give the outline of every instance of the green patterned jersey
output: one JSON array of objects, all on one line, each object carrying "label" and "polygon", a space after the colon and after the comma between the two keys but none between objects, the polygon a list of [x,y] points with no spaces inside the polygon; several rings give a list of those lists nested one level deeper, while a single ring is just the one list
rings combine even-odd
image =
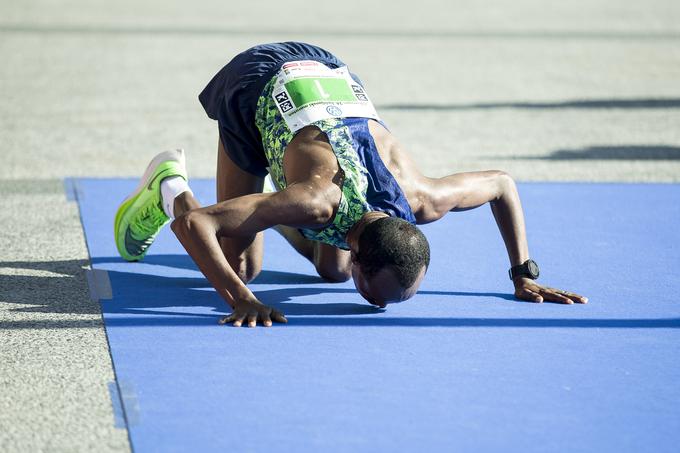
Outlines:
[{"label": "green patterned jersey", "polygon": [[[341,118],[334,118],[316,121],[311,123],[325,133],[336,156],[340,168],[344,174],[341,190],[341,197],[337,212],[331,224],[319,229],[301,229],[302,234],[309,239],[322,242],[349,251],[346,236],[351,227],[367,212],[371,211],[367,198],[368,181],[366,168],[362,164],[356,151],[350,131]],[[263,147],[269,166],[270,174],[276,186],[283,189],[287,186],[283,169],[283,155],[288,144],[295,136],[283,119],[272,95],[276,80],[275,76],[266,85],[258,100],[255,121],[262,138]]]}]

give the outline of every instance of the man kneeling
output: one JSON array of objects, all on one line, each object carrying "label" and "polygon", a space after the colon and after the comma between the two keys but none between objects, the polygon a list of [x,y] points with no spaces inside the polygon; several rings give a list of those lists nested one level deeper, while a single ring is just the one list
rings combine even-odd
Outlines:
[{"label": "man kneeling", "polygon": [[[275,227],[298,252],[314,263],[319,275],[331,281],[353,280],[358,292],[371,304],[384,308],[388,303],[406,300],[415,294],[428,268],[430,255],[427,240],[416,225],[435,221],[451,211],[466,210],[490,203],[511,263],[510,275],[518,298],[535,302],[586,303],[586,297],[537,284],[538,266],[529,256],[521,203],[513,180],[503,171],[461,173],[435,179],[424,176],[381,121],[361,83],[337,57],[322,49],[305,43],[289,42],[256,46],[236,56],[210,82],[199,97],[209,117],[218,121],[217,204],[201,208],[189,188],[183,151],[162,152],[151,161],[138,188],[119,208],[115,223],[116,244],[122,257],[131,261],[142,259],[158,232],[171,218],[174,233],[209,281],[234,311],[220,322],[254,327],[259,320],[264,326],[287,321],[282,313],[260,303],[246,285],[261,271],[264,229]],[[265,178],[269,172],[272,186],[265,189]]]}]

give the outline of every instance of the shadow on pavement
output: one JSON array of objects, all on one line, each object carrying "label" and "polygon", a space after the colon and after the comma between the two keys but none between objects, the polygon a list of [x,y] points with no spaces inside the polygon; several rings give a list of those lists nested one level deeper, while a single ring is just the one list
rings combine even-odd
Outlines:
[{"label": "shadow on pavement", "polygon": [[523,156],[515,157],[516,159],[537,160],[680,160],[680,147],[675,146],[657,145],[615,145],[611,146],[592,146],[580,149],[567,149],[557,150],[546,156]]},{"label": "shadow on pavement", "polygon": [[[197,271],[193,261],[186,255],[153,255],[146,258],[143,263],[126,263],[117,257],[92,259],[92,263],[99,269],[106,269],[113,289],[113,299],[100,301],[101,306],[90,299],[85,273],[89,264],[86,260],[1,262],[0,268],[16,269],[25,273],[0,275],[0,287],[3,291],[1,301],[18,305],[10,311],[32,313],[130,315],[130,318],[114,316],[115,320],[106,319],[120,324],[126,318],[133,324],[143,321],[152,325],[160,322],[173,324],[214,324],[215,318],[230,312],[229,308],[203,277],[169,276],[164,274],[173,268]],[[351,315],[379,315],[383,310],[365,303],[352,287],[333,285],[317,276],[280,271],[265,270],[249,285],[257,297],[264,303],[285,312],[287,316],[313,316],[335,318]],[[3,321],[2,328],[49,328],[96,327],[100,320],[66,319]],[[419,294],[464,297],[493,297],[514,300],[511,294],[425,291]],[[302,298],[319,295],[310,302],[298,302]],[[355,302],[341,296],[348,294],[356,295]],[[271,288],[267,285],[291,285],[286,287]],[[205,307],[215,314],[205,313]],[[134,315],[152,315],[141,318]],[[32,271],[41,272],[37,276]]]},{"label": "shadow on pavement", "polygon": [[380,110],[427,111],[450,111],[473,110],[508,109],[548,110],[559,109],[671,109],[680,108],[680,98],[639,98],[637,99],[614,99],[557,101],[553,102],[493,102],[471,103],[439,104],[387,104],[376,106]]},{"label": "shadow on pavement", "polygon": [[[680,318],[647,319],[469,318],[447,317],[399,317],[379,316],[386,311],[366,304],[357,296],[357,303],[335,299],[339,295],[356,293],[353,288],[335,286],[315,276],[286,272],[265,270],[250,287],[261,301],[286,313],[292,326],[440,327],[557,328],[680,328]],[[113,299],[101,301],[101,311],[105,314],[106,326],[215,326],[217,319],[230,311],[204,278],[173,277],[149,274],[149,267],[124,263],[118,258],[93,259],[103,267],[108,263],[131,271],[108,270],[113,289]],[[89,300],[84,275],[86,260],[49,262],[2,262],[0,267],[50,272],[45,276],[0,275],[0,287],[11,289],[2,293],[3,302],[31,305],[16,311],[55,313],[100,313],[99,306]],[[100,326],[100,320],[67,319],[35,320],[2,322],[3,329],[68,328],[86,328]],[[145,265],[196,269],[187,255],[162,255],[147,257]],[[481,297],[514,300],[511,294],[491,293],[432,291],[423,290],[420,295],[449,296],[454,303],[456,297]],[[310,303],[299,299],[311,296],[321,296]],[[295,285],[282,288],[267,288],[267,285]]]},{"label": "shadow on pavement", "polygon": [[100,307],[90,299],[85,275],[85,271],[88,264],[86,260],[66,260],[64,261],[22,261],[0,262],[0,268],[17,270],[14,272],[3,272],[0,276],[0,301],[20,305],[10,311],[32,313],[60,313],[83,314],[100,314]]},{"label": "shadow on pavement", "polygon": [[[680,329],[680,318],[638,319],[570,319],[552,318],[544,319],[510,318],[451,318],[403,317],[397,318],[329,316],[301,316],[299,317],[290,317],[287,326],[293,327],[297,326],[318,327],[324,326],[333,327],[351,326],[362,327],[422,327],[477,328],[491,327],[496,328],[561,328],[662,329]],[[217,326],[218,315],[182,315],[157,312],[156,316],[145,316],[115,317],[105,320],[108,327],[143,327],[156,326],[160,327]],[[30,329],[87,328],[100,326],[100,320],[54,320],[40,321],[33,320],[29,321],[17,321],[2,323],[2,329]]]}]

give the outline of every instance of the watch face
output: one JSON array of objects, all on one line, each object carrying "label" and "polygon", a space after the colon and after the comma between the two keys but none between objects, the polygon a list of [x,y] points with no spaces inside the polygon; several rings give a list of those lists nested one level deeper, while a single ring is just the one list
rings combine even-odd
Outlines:
[{"label": "watch face", "polygon": [[527,264],[528,269],[534,278],[537,278],[539,275],[539,270],[538,266],[533,260],[529,260]]}]

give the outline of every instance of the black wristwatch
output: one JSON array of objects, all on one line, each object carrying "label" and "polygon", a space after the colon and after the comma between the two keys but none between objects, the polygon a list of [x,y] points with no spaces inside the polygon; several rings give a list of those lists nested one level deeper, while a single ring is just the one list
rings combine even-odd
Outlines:
[{"label": "black wristwatch", "polygon": [[538,264],[534,260],[529,259],[520,265],[514,266],[509,270],[509,275],[511,280],[513,280],[517,277],[521,276],[536,280],[538,278],[540,273]]}]

